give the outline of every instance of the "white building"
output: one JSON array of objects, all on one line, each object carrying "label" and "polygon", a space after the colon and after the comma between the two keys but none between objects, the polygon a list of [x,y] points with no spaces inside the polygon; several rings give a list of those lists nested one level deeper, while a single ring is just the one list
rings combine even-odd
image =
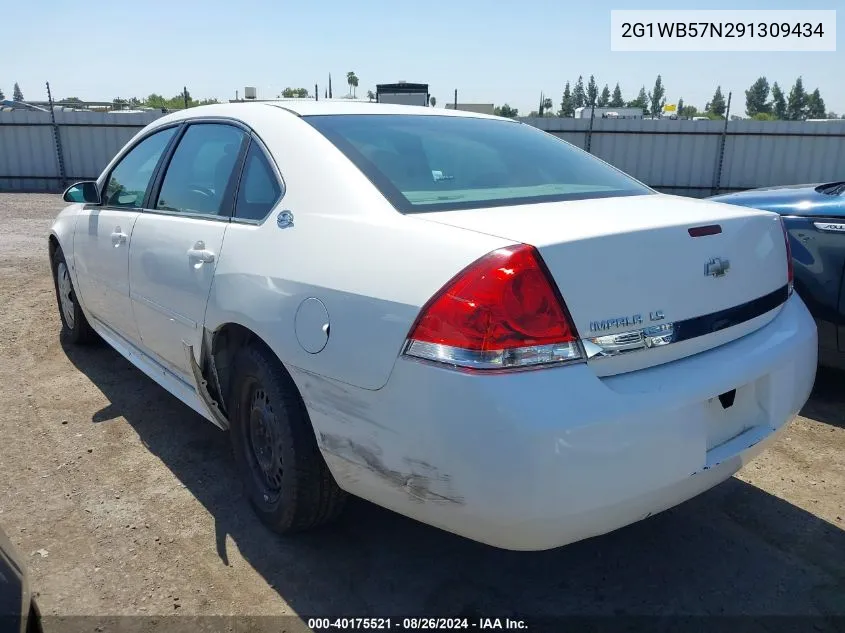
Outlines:
[{"label": "white building", "polygon": [[620,108],[608,107],[594,107],[594,116],[592,113],[593,108],[588,106],[586,107],[575,108],[574,118],[584,118],[589,119],[592,115],[596,118],[633,119],[643,119],[643,109],[639,108],[630,108],[624,107]]}]

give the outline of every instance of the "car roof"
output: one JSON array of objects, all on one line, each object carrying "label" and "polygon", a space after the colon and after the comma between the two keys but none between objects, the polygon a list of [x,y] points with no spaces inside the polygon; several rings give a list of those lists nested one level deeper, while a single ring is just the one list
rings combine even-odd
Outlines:
[{"label": "car roof", "polygon": [[256,115],[256,109],[264,109],[265,114],[269,108],[280,109],[298,116],[365,114],[386,114],[428,116],[445,116],[471,118],[501,119],[502,118],[480,113],[410,105],[386,104],[354,99],[310,99],[296,98],[267,101],[226,103],[200,106],[172,113],[166,118],[171,121],[175,119],[187,119],[208,116],[222,116],[238,118],[246,112]]}]

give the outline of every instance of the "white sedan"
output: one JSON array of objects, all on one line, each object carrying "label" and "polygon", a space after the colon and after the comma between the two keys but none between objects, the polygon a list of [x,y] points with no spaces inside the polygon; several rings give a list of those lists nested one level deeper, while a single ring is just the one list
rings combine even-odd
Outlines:
[{"label": "white sedan", "polygon": [[298,100],[199,107],[164,116],[137,134],[93,182],[77,183],[64,193],[69,203],[53,224],[48,243],[64,336],[81,344],[97,334],[173,395],[230,434],[239,472],[256,513],[282,534],[310,528],[336,517],[349,492],[415,519],[494,546],[520,550],[548,549],[612,530],[667,509],[722,482],[773,441],[806,402],[814,380],[817,351],[815,324],[794,292],[788,242],[777,214],[660,194],[558,138],[519,122],[471,113],[367,103]]}]

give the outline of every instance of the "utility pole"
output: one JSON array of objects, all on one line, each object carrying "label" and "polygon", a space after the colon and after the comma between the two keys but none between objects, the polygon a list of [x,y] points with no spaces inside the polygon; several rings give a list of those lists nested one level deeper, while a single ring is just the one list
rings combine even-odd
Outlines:
[{"label": "utility pole", "polygon": [[722,172],[724,160],[724,155],[726,142],[728,121],[729,121],[731,100],[732,93],[729,92],[723,129],[720,139],[717,153],[716,168],[715,167],[714,181],[712,189],[713,195],[719,194],[720,189]]},{"label": "utility pole", "polygon": [[50,110],[51,119],[54,142],[59,170],[59,175],[62,189],[67,186],[67,179],[62,145],[60,136],[59,127],[56,121],[54,110],[54,103],[52,97],[51,90],[48,82],[46,82],[47,93]]}]

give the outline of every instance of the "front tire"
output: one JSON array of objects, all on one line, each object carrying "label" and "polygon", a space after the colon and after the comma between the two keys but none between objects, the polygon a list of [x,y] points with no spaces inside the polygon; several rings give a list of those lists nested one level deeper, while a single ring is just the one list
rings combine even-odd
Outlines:
[{"label": "front tire", "polygon": [[348,495],[337,486],[319,451],[305,406],[292,380],[273,353],[262,345],[251,344],[244,347],[236,354],[233,367],[235,379],[230,400],[230,430],[236,464],[250,502],[260,519],[275,532],[286,534],[311,529],[335,519],[341,512]]},{"label": "front tire", "polygon": [[57,247],[52,258],[52,265],[54,284],[59,312],[62,325],[62,336],[74,344],[86,344],[96,340],[96,335],[87,320],[80,305],[74,289],[68,266],[61,248]]}]

